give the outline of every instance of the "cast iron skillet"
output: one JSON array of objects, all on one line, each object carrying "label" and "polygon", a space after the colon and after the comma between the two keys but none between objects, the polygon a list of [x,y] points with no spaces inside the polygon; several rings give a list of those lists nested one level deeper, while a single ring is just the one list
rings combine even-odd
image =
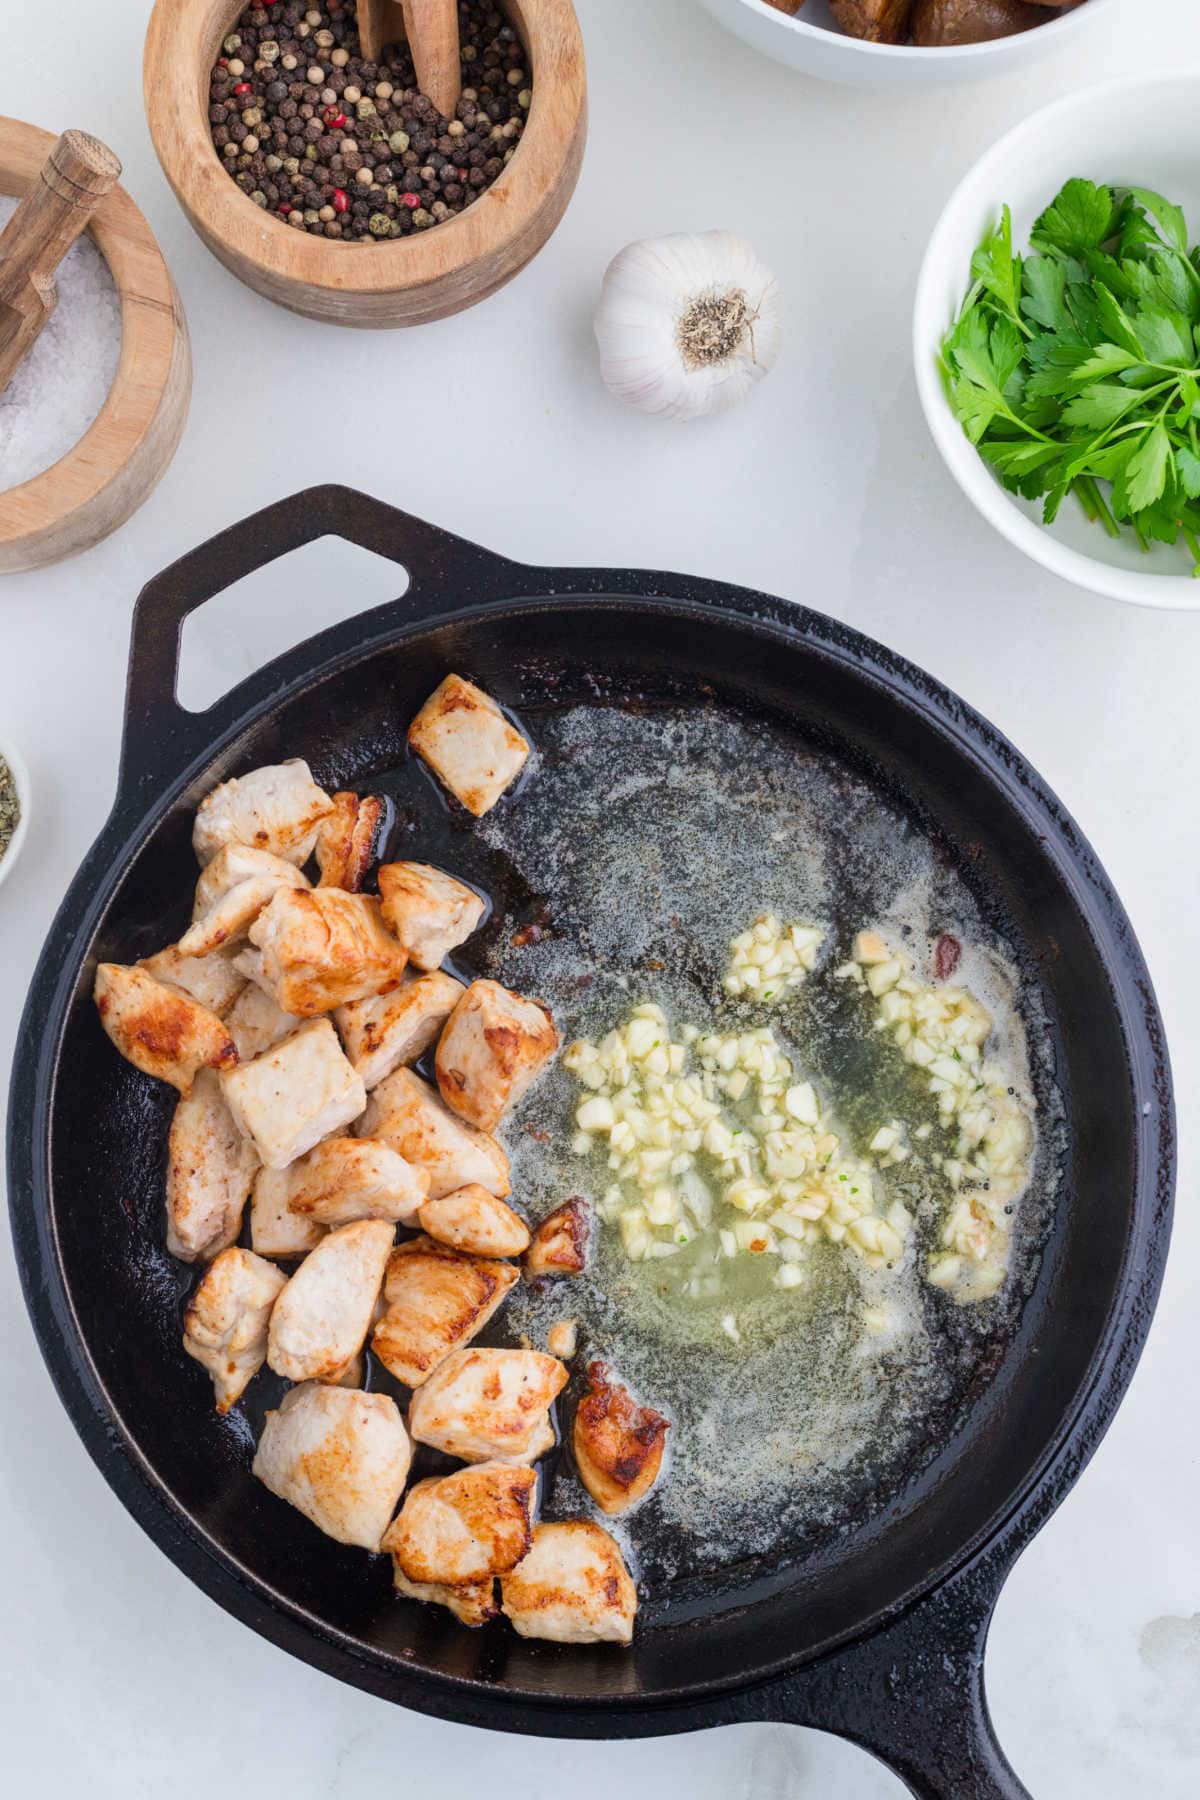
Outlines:
[{"label": "cast iron skillet", "polygon": [[[56,1385],[90,1453],[127,1507],[171,1558],[229,1611],[309,1663],[388,1699],[453,1720],[540,1734],[587,1737],[660,1734],[743,1720],[786,1720],[836,1731],[875,1752],[925,1800],[1015,1800],[1026,1792],[999,1751],[987,1714],[981,1667],[988,1622],[1008,1567],[1074,1482],[1110,1421],[1144,1342],[1165,1261],[1175,1168],[1171,1083],[1159,1012],[1130,925],[1086,841],[1026,763],[985,721],[915,668],[818,613],[713,582],[649,572],[535,569],[504,560],[360,494],[330,486],[295,495],[225,532],[151,581],[136,605],[119,791],[112,815],[64,901],[37,970],[21,1030],[9,1121],[10,1201],[26,1300]],[[631,1651],[527,1644],[500,1626],[472,1635],[430,1609],[392,1601],[378,1562],[330,1544],[314,1555],[310,1527],[248,1476],[249,1441],[216,1424],[199,1370],[184,1394],[176,1284],[159,1246],[163,1142],[170,1098],[115,1057],[96,1023],[89,997],[97,958],[138,954],[168,940],[195,872],[188,841],[192,809],[216,779],[261,762],[303,754],[327,785],[351,782],[398,755],[407,718],[448,668],[465,670],[516,708],[595,698],[679,701],[714,691],[841,757],[939,836],[1026,958],[1040,989],[1072,1130],[1054,1222],[1018,1325],[956,1431],[917,1481],[823,1553],[788,1569],[746,1559],[733,1586],[692,1581],[648,1610]],[[329,532],[401,562],[411,577],[405,597],[316,636],[240,685],[204,715],[184,712],[173,697],[179,634],[186,615],[239,577]]]}]

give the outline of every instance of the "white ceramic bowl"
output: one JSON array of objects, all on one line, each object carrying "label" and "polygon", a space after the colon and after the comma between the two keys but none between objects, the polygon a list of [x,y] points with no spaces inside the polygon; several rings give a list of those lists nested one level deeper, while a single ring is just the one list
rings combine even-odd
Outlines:
[{"label": "white ceramic bowl", "polygon": [[0,737],[0,755],[7,763],[15,785],[20,808],[19,820],[6,852],[0,859],[0,886],[5,881],[15,864],[25,841],[30,815],[30,785],[28,773],[23,757],[11,742]]},{"label": "white ceramic bowl", "polygon": [[1077,502],[1068,498],[1051,528],[1041,522],[1041,505],[1008,494],[966,437],[947,400],[937,364],[939,346],[968,289],[970,256],[1007,202],[1012,210],[1015,245],[1024,251],[1033,222],[1068,178],[1079,176],[1116,185],[1137,185],[1157,190],[1185,208],[1193,245],[1200,239],[1200,120],[1196,105],[1198,70],[1183,73],[1118,81],[1082,91],[1031,116],[995,144],[972,169],[953,194],[930,240],[918,282],[913,331],[917,385],[927,422],[950,472],[983,516],[1031,559],[1079,586],[1130,603],[1163,608],[1200,610],[1200,580],[1190,577],[1192,560],[1185,547],[1156,546],[1145,554],[1131,533],[1114,540],[1086,518]]},{"label": "white ceramic bowl", "polygon": [[708,11],[746,43],[763,54],[815,78],[846,85],[909,88],[955,83],[996,74],[1066,46],[1079,33],[1107,20],[1113,0],[1093,0],[1030,31],[980,44],[941,48],[872,44],[846,35],[835,24],[826,0],[806,0],[799,14],[790,16],[760,0],[701,0]]}]

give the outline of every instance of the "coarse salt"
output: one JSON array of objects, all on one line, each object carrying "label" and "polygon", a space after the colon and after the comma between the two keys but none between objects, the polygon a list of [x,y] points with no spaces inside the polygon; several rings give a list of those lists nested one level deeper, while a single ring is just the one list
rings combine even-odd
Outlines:
[{"label": "coarse salt", "polygon": [[[33,347],[0,397],[0,490],[12,488],[44,472],[75,446],[97,417],[113,383],[122,346],[120,302],[109,266],[88,232],[75,242],[57,271],[58,303]],[[17,206],[16,198],[0,195],[0,230],[7,224]]]}]

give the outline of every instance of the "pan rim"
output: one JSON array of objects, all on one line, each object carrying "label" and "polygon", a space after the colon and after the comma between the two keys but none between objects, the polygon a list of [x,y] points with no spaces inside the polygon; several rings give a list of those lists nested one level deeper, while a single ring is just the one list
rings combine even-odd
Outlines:
[{"label": "pan rim", "polygon": [[[1102,1432],[1120,1400],[1140,1351],[1164,1268],[1174,1173],[1174,1127],[1170,1073],[1159,1011],[1132,926],[1091,846],[1042,779],[995,727],[931,676],[842,623],[751,590],[650,572],[544,570],[505,565],[512,593],[368,630],[391,607],[335,627],[270,664],[196,719],[207,741],[145,807],[120,780],[112,812],[63,899],[34,977],[20,1040],[39,1042],[35,1054],[14,1071],[9,1127],[10,1207],[22,1284],[43,1357],[86,1448],[117,1495],[170,1558],[228,1611],[306,1661],[319,1644],[339,1654],[346,1680],[428,1710],[461,1717],[464,1703],[496,1703],[538,1715],[538,1729],[572,1711],[598,1721],[617,1712],[651,1714],[679,1705],[680,1695],[549,1694],[411,1665],[307,1613],[242,1564],[186,1514],[130,1435],[99,1374],[72,1304],[52,1213],[37,1197],[49,1193],[50,1120],[67,1010],[85,964],[72,953],[51,981],[46,958],[78,908],[72,939],[87,943],[139,850],[186,788],[270,713],[389,646],[456,623],[532,610],[618,604],[637,610],[726,614],[741,632],[749,628],[834,659],[947,738],[1027,824],[1038,821],[1047,853],[1090,934],[1124,1040],[1134,1103],[1142,1093],[1158,1097],[1157,1113],[1142,1121],[1128,1229],[1115,1294],[1072,1403],[1016,1490],[1006,1493],[983,1526],[910,1591],[816,1648],[781,1655],[734,1676],[689,1682],[680,1692],[685,1705],[760,1686],[874,1634],[949,1581],[1016,1526],[1019,1547],[1041,1520],[1025,1523],[1090,1419]],[[23,1095],[44,1129],[23,1145],[17,1122]],[[39,1026],[30,1014],[44,987],[49,990]],[[1145,1235],[1140,1280],[1133,1263]],[[121,819],[132,798],[133,823]],[[632,579],[648,585],[621,591]]]}]

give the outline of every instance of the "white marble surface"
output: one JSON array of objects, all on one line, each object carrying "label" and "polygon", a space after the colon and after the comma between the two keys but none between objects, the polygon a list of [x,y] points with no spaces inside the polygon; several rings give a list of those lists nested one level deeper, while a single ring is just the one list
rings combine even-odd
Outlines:
[{"label": "white marble surface", "polygon": [[[36,818],[23,860],[0,895],[0,1055],[8,1059],[27,982],[54,906],[113,798],[129,609],[143,580],[220,527],[290,490],[331,477],[362,487],[528,561],[644,564],[698,571],[805,599],[885,640],[942,678],[1011,734],[1062,796],[1098,847],[1138,928],[1167,1016],[1182,1110],[1181,1212],[1160,1316],[1131,1395],[1087,1476],[1019,1564],[1000,1603],[989,1655],[990,1692],[1001,1737],[1039,1800],[1184,1800],[1200,1790],[1200,1540],[1198,1536],[1195,1323],[1200,1307],[1195,1094],[1200,1083],[1200,959],[1196,954],[1199,618],[1143,614],[1078,593],[1029,567],[970,512],[926,442],[908,362],[909,301],[921,248],[945,195],[972,157],[1021,114],[1075,84],[1200,60],[1195,0],[1127,0],[1103,38],[992,86],[900,100],[809,86],[730,41],[691,0],[580,0],[591,63],[593,132],[579,194],[551,248],[513,286],[478,310],[412,335],[354,335],[287,316],[238,286],[193,239],[156,168],[141,115],[140,56],[147,0],[6,0],[0,109],[50,127],[85,125],[113,143],[172,263],[193,326],[197,394],[181,453],[154,498],[120,535],[78,562],[2,582],[0,729],[24,747],[37,789]],[[461,1800],[480,1791],[548,1800],[568,1785],[575,1800],[686,1791],[696,1800],[895,1800],[901,1785],[860,1752],[813,1734],[763,1728],[651,1743],[564,1748],[481,1734],[403,1714],[316,1674],[236,1625],[178,1574],[123,1512],[78,1444],[43,1372],[8,1257],[0,1260],[0,1537],[0,1735],[14,1793],[198,1797],[224,1791],[363,1799],[408,1792]],[[597,382],[588,316],[606,259],[631,236],[719,224],[743,230],[777,269],[787,295],[787,344],[781,367],[743,410],[710,426],[664,429],[610,405]],[[189,680],[219,686],[288,643],[390,591],[327,545],[199,638]]]}]

